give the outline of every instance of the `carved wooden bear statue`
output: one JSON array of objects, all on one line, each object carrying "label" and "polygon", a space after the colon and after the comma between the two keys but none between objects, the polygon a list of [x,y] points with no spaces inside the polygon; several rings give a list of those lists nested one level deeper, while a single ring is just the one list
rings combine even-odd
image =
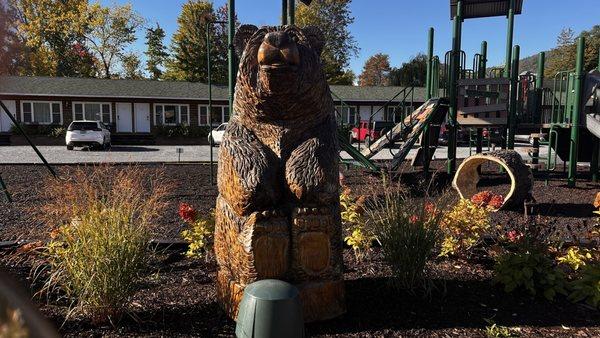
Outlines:
[{"label": "carved wooden bear statue", "polygon": [[246,285],[257,280],[271,278],[289,281],[299,288],[306,321],[329,319],[345,312],[343,279],[342,244],[339,199],[337,131],[333,103],[320,60],[324,42],[321,32],[312,26],[302,29],[292,26],[258,28],[248,24],[239,28],[234,40],[236,51],[240,57],[234,103],[235,116],[231,118],[220,148],[218,176],[219,195],[216,210],[215,251],[219,267],[217,288],[219,300],[233,318],[237,316],[237,307]]}]

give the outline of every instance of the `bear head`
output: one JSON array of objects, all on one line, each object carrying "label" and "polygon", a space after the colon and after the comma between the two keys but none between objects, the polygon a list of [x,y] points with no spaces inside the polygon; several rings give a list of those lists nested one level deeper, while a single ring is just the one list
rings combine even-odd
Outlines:
[{"label": "bear head", "polygon": [[264,27],[260,28],[250,25],[241,25],[234,38],[234,46],[240,59],[236,88],[234,110],[240,114],[250,114],[259,119],[281,121],[306,117],[307,114],[323,115],[315,110],[328,110],[331,97],[322,66],[320,57],[324,44],[323,34],[317,27],[299,28],[295,26]]}]

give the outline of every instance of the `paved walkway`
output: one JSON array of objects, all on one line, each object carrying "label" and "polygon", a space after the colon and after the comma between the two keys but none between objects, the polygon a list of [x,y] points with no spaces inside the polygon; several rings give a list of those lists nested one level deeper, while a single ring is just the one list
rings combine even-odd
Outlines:
[{"label": "paved walkway", "polygon": [[[38,147],[49,163],[56,164],[118,162],[161,162],[165,163],[182,162],[208,162],[210,158],[210,148],[207,144],[197,146],[115,146],[109,151],[97,151],[77,150],[69,151],[63,146],[42,146]],[[29,164],[42,162],[30,146],[1,146],[0,151],[0,164]],[[391,159],[398,149],[384,149],[373,158],[375,159]],[[434,154],[434,159],[447,159],[447,147],[439,147]],[[465,158],[469,156],[469,147],[458,147],[457,158]],[[525,159],[529,158],[525,152],[529,145],[517,145],[517,150]],[[218,156],[218,147],[213,147],[213,157],[216,162]],[[412,149],[407,158],[412,159],[417,149]],[[540,150],[542,157],[546,156],[548,150],[544,148]],[[183,149],[183,153],[177,154],[177,148]],[[345,158],[350,158],[345,152],[341,154]]]}]

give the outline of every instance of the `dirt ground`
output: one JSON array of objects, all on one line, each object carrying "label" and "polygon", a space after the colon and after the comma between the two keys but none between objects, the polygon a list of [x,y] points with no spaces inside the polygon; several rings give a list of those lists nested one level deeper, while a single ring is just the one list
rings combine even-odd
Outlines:
[{"label": "dirt ground", "polygon": [[[493,261],[484,255],[475,255],[467,259],[435,259],[428,263],[426,276],[435,286],[430,296],[395,291],[390,285],[390,272],[384,263],[379,249],[375,248],[365,260],[358,262],[348,248],[344,256],[348,313],[336,319],[307,325],[307,332],[310,336],[369,337],[397,336],[458,337],[485,336],[486,320],[513,328],[515,333],[523,337],[600,337],[600,312],[582,304],[572,304],[562,297],[553,303],[523,294],[507,294],[491,283]],[[118,326],[94,327],[85,316],[64,320],[68,307],[45,299],[35,299],[42,313],[56,325],[64,336],[233,336],[235,323],[227,318],[216,303],[214,282],[217,268],[212,256],[202,260],[188,259],[176,253],[155,256],[129,306],[131,316],[124,317]],[[565,179],[555,175],[546,183],[542,174],[535,181],[534,196],[537,200],[532,216],[525,217],[522,210],[500,211],[492,216],[493,223],[514,229],[535,222],[562,234],[566,240],[575,239],[595,224],[592,202],[600,186],[583,180],[579,181],[576,188],[567,188]],[[7,166],[0,166],[0,171],[15,201],[9,204],[0,195],[0,241],[19,240],[44,240],[48,238],[49,226],[37,220],[36,214],[44,199],[39,192],[45,180],[52,179],[43,166]],[[217,190],[210,182],[208,165],[181,165],[145,165],[146,169],[163,171],[178,185],[168,197],[169,204],[154,231],[154,238],[178,239],[182,226],[177,215],[177,207],[180,202],[188,202],[206,213],[214,206]],[[432,182],[407,169],[401,181],[409,190],[419,193],[426,185],[432,195],[448,190],[448,177],[440,172]],[[28,264],[8,260],[8,251],[0,251],[0,269],[7,271],[32,293],[39,287],[30,280]],[[380,185],[377,179],[359,170],[344,170],[345,184],[358,194]],[[481,184],[498,192],[507,187],[506,183],[500,175],[493,175]],[[68,175],[76,167],[58,166],[57,170],[61,176]]]}]

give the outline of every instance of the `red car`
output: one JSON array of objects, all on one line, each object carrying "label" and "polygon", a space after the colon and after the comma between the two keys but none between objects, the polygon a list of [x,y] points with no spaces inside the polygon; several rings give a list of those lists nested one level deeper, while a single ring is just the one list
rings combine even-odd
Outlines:
[{"label": "red car", "polygon": [[373,121],[371,125],[369,125],[369,121],[361,121],[358,127],[352,128],[351,133],[351,141],[355,141],[364,142],[368,144],[373,141],[376,140],[383,135],[393,128],[395,124],[393,122],[381,121]]}]

